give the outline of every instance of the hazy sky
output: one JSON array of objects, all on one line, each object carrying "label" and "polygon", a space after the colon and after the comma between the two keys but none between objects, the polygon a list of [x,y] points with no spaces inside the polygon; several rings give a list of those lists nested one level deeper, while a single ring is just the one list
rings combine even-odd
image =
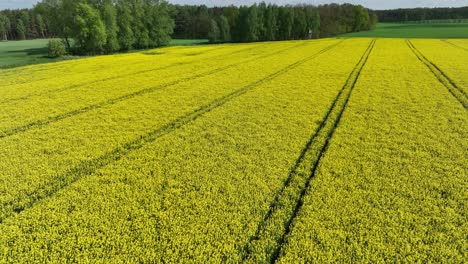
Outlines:
[{"label": "hazy sky", "polygon": [[[468,0],[343,0],[337,0],[333,1],[327,0],[266,0],[265,2],[280,4],[295,4],[300,3],[321,4],[334,2],[337,3],[342,3],[346,2],[350,3],[359,4],[372,9],[389,9],[400,8],[423,7],[453,7],[468,6]],[[251,4],[255,2],[259,2],[261,1],[249,0],[168,0],[172,3],[179,4],[204,4],[210,6],[218,6],[234,4],[238,5],[245,4]],[[0,0],[0,9],[10,9],[31,7],[40,0]]]}]

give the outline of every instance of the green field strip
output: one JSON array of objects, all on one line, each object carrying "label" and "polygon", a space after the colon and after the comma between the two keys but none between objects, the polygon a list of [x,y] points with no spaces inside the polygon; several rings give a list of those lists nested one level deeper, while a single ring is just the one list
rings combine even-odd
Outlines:
[{"label": "green field strip", "polygon": [[453,43],[450,41],[446,39],[440,41],[442,41],[442,42],[447,44],[453,47],[463,50],[468,52],[468,48],[463,47]]},{"label": "green field strip", "polygon": [[[183,83],[191,81],[221,72],[233,68],[240,66],[248,62],[255,61],[278,55],[293,49],[309,44],[311,42],[303,42],[298,44],[284,48],[278,51],[255,57],[253,57],[220,67],[203,72],[184,77],[180,77],[177,73],[176,80],[166,83],[138,90],[132,93],[128,93],[121,96],[85,106],[77,109],[43,119],[33,121],[27,124],[23,125],[0,132],[0,139],[30,130],[31,129],[40,128],[52,123],[68,118],[85,113],[89,111],[99,109],[105,106],[112,105],[135,97],[140,96]],[[10,124],[13,121],[9,120]]]},{"label": "green field strip", "polygon": [[28,208],[32,207],[38,202],[54,194],[58,191],[83,177],[92,173],[100,168],[118,160],[129,153],[142,147],[149,142],[152,142],[165,135],[197,119],[207,113],[231,100],[264,83],[269,82],[281,75],[285,74],[303,64],[339,45],[343,41],[339,41],[322,49],[316,53],[308,56],[280,70],[246,86],[236,90],[201,107],[193,112],[175,119],[167,124],[139,137],[138,139],[123,144],[109,153],[94,159],[88,161],[84,161],[64,174],[54,178],[43,187],[39,189],[27,194],[27,202],[22,201],[20,206],[13,201],[2,205],[2,211],[0,219],[0,223],[13,214],[17,214]]},{"label": "green field strip", "polygon": [[403,39],[407,38],[416,39],[422,39],[426,40],[431,39],[464,39],[468,38],[468,24],[465,23],[461,24],[452,23],[444,24],[437,24],[433,23],[421,24],[397,23],[381,23],[379,22],[375,28],[371,30],[364,30],[359,32],[347,33],[339,35],[340,37],[351,38],[359,37],[374,38]]},{"label": "green field strip", "polygon": [[[0,71],[0,76],[2,76],[4,80],[0,87],[3,88],[10,86],[33,82],[37,82],[56,78],[57,73],[63,78],[65,76],[71,76],[79,73],[83,74],[93,72],[100,72],[114,68],[119,68],[120,63],[129,64],[136,66],[156,61],[160,55],[164,56],[179,57],[181,54],[170,52],[173,50],[184,50],[186,49],[193,50],[193,47],[173,47],[169,49],[164,49],[154,50],[154,52],[158,52],[158,56],[154,56],[143,55],[146,53],[134,53],[84,58],[77,60],[69,60],[52,63],[34,65]],[[229,48],[226,44],[219,47],[215,47],[198,53],[198,55],[203,55],[224,48]],[[91,64],[90,67],[83,69],[81,67],[83,63]],[[109,65],[108,59],[112,60],[115,64]],[[41,71],[45,76],[40,75]],[[153,50],[149,50],[148,52],[153,52]],[[102,68],[106,66],[106,70]]]},{"label": "green field strip", "polygon": [[282,248],[278,263],[463,263],[466,258],[466,236],[468,228],[466,224],[467,148],[468,117],[466,111],[431,73],[413,55],[404,40],[379,40],[357,84],[341,120],[320,163],[316,176],[308,189],[301,209]]},{"label": "green field strip", "polygon": [[[203,60],[208,60],[216,58],[220,56],[230,56],[239,52],[248,52],[257,49],[262,46],[244,48],[233,52],[229,51],[204,57],[190,57],[180,58],[176,56],[166,55],[162,61],[151,60],[133,59],[128,63],[123,62],[119,63],[113,62],[108,62],[98,66],[92,65],[93,70],[86,70],[90,75],[82,75],[77,80],[76,76],[81,72],[72,69],[56,73],[59,77],[56,76],[19,84],[15,83],[7,86],[0,87],[0,93],[4,100],[0,101],[2,103],[17,100],[26,100],[33,96],[46,95],[55,92],[60,92],[101,82],[119,79],[124,79],[124,77],[129,77],[141,75],[147,73],[153,73],[178,66],[194,64],[199,63]],[[111,76],[107,77],[102,76],[110,71],[112,72]],[[153,67],[147,67],[154,63],[160,64]],[[34,73],[25,73],[25,75],[34,75]],[[131,58],[134,56],[130,55],[127,57]],[[68,75],[70,78],[63,78]],[[138,69],[144,66],[142,70]],[[45,81],[53,81],[51,83]],[[16,94],[20,94],[19,98]],[[6,93],[10,91],[11,94]],[[117,70],[111,70],[117,68]],[[117,64],[117,66],[112,65]]]},{"label": "green field strip", "polygon": [[468,109],[468,99],[467,95],[463,89],[461,88],[453,81],[436,65],[430,61],[414,46],[410,40],[407,40],[407,44],[408,46],[422,63],[427,66],[434,75],[448,90],[454,97],[454,98],[458,100],[460,104],[462,104],[465,109]]},{"label": "green field strip", "polygon": [[[179,66],[188,65],[193,63],[200,62],[199,59],[195,61],[181,62],[175,62],[165,66],[158,67],[137,71],[123,74],[119,74],[115,76],[88,81],[73,85],[60,88],[37,92],[38,93],[31,93],[25,96],[15,97],[10,98],[0,101],[0,104],[8,102],[29,100],[33,96],[41,96],[52,93],[58,92],[62,92],[81,87],[98,83],[112,80],[123,79],[127,77],[136,77],[141,74],[150,73],[155,73],[159,71],[170,69]],[[259,47],[250,47],[245,49],[227,53],[220,56],[231,56],[240,53],[253,50]],[[208,60],[214,58],[202,58]],[[217,57],[221,55],[214,55]],[[107,68],[102,71],[108,70]],[[142,63],[147,63],[146,61]],[[134,66],[133,64],[130,65]]]},{"label": "green field strip", "polygon": [[[294,163],[310,133],[316,127],[368,44],[365,40],[352,40],[305,64],[232,100],[179,129],[123,157],[118,161],[102,168],[92,175],[85,177],[31,208],[4,221],[0,228],[0,244],[5,246],[0,258],[12,262],[32,262],[61,255],[64,260],[73,262],[88,259],[116,262],[132,259],[137,262],[149,263],[154,262],[237,262],[241,259],[236,250],[243,246],[265,213],[269,203],[287,175],[288,169]],[[287,55],[277,60],[287,60]],[[98,253],[90,248],[100,248]]]},{"label": "green field strip", "polygon": [[303,197],[311,181],[314,177],[319,163],[339,122],[348,102],[354,87],[372,51],[376,41],[374,39],[362,56],[360,60],[350,74],[344,85],[333,102],[320,124],[311,136],[291,170],[284,184],[277,194],[267,213],[258,226],[255,235],[246,246],[246,254],[243,261],[257,263],[273,263],[277,258],[285,238],[290,231],[291,224],[300,209]]}]

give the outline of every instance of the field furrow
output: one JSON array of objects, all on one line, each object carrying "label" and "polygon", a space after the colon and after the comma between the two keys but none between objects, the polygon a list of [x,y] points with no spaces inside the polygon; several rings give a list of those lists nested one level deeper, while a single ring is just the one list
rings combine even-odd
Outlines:
[{"label": "field furrow", "polygon": [[[121,73],[127,73],[124,71],[119,71],[122,65],[130,65],[133,67],[126,70],[132,71],[144,67],[152,66],[155,62],[159,65],[166,62],[170,59],[178,58],[180,60],[195,59],[198,57],[206,57],[203,55],[220,54],[224,51],[231,51],[244,48],[240,46],[236,47],[231,45],[219,45],[219,47],[214,46],[196,47],[173,47],[154,50],[150,50],[145,52],[113,55],[85,58],[77,60],[71,60],[48,64],[40,65],[34,65],[4,70],[0,70],[0,76],[3,81],[0,85],[0,91],[4,88],[11,86],[29,83],[39,83],[49,80],[60,80],[64,78],[68,81],[77,81],[72,77],[78,73],[86,79],[97,78],[104,73],[108,74],[110,71],[116,74]],[[251,49],[256,46],[250,46],[244,45]]]},{"label": "field furrow", "polygon": [[455,47],[459,49],[461,49],[465,51],[468,51],[468,48],[466,48],[457,44],[456,44],[449,40],[441,40],[445,43],[451,46]]},{"label": "field furrow", "polygon": [[412,45],[429,61],[445,74],[446,77],[452,81],[466,96],[468,93],[468,67],[465,66],[468,60],[468,53],[462,50],[446,44],[439,40],[411,40]]},{"label": "field furrow", "polygon": [[[270,202],[281,187],[288,174],[288,168],[292,166],[310,136],[310,131],[315,130],[369,43],[369,40],[354,40],[345,42],[312,60],[302,56],[285,69],[256,84],[255,89],[246,88],[245,92],[226,101],[218,101],[223,106],[208,109],[202,115],[154,141],[145,143],[137,150],[132,151],[107,166],[100,167],[90,175],[82,178],[13,217],[7,218],[0,226],[0,243],[10,245],[7,250],[0,252],[2,258],[8,261],[40,261],[60,255],[66,261],[77,261],[89,258],[99,261],[117,262],[130,259],[136,262],[175,262],[185,259],[191,262],[237,262],[241,260],[243,247],[255,232],[257,224],[268,210]],[[284,60],[290,60],[289,56],[278,56],[278,62],[269,62],[267,69]],[[26,248],[35,254],[21,254]],[[90,250],[90,246],[100,248],[99,252]],[[114,113],[125,110],[113,108]]]},{"label": "field furrow", "polygon": [[[136,98],[118,105],[110,105],[102,109],[94,109],[90,112],[80,116],[61,121],[47,129],[36,130],[4,139],[0,142],[3,149],[0,153],[0,157],[17,157],[22,160],[24,165],[18,165],[15,160],[1,164],[1,169],[4,173],[0,176],[1,210],[1,220],[14,212],[19,212],[84,175],[110,162],[135,147],[156,136],[156,138],[171,130],[175,126],[182,125],[181,120],[191,121],[194,115],[205,113],[207,109],[225,99],[241,93],[294,67],[340,44],[337,40],[331,43],[323,43],[318,46],[307,45],[289,52],[287,60],[278,55],[268,59],[265,63],[272,63],[268,70],[247,72],[252,70],[252,65],[247,64],[240,68],[198,81],[193,80],[182,86],[177,86],[150,96]],[[102,139],[102,135],[96,136],[96,131],[107,136]],[[17,142],[20,138],[22,142],[13,146],[11,142]],[[73,124],[80,124],[80,129],[73,128]],[[63,134],[66,128],[72,128],[69,133]],[[230,81],[224,80],[225,76],[231,76]],[[304,59],[303,54],[313,53]],[[209,82],[211,77],[218,81]],[[69,146],[64,149],[64,143]],[[31,167],[35,161],[39,162]],[[45,141],[40,139],[49,138]]]},{"label": "field furrow", "polygon": [[413,45],[411,41],[407,40],[407,43],[410,48],[422,63],[424,63],[431,71],[435,76],[465,108],[468,109],[468,97],[465,91],[461,88],[436,65],[429,60]]},{"label": "field furrow", "polygon": [[247,262],[258,263],[270,263],[275,262],[285,238],[289,232],[290,226],[300,208],[304,194],[314,176],[316,169],[332,135],[339,122],[354,87],[372,51],[375,41],[372,41],[360,60],[350,74],[345,84],[331,105],[325,116],[304,147],[303,150],[291,170],[284,185],[276,196],[263,220],[259,223],[255,235],[246,246],[247,252],[245,259]]},{"label": "field furrow", "polygon": [[[114,80],[124,80],[127,78],[134,80],[141,78],[147,78],[151,76],[156,76],[159,78],[165,78],[164,72],[178,72],[183,71],[187,68],[193,69],[198,68],[202,65],[206,67],[213,59],[220,57],[226,58],[244,52],[249,55],[253,50],[257,54],[262,54],[262,46],[256,46],[230,50],[224,47],[222,51],[207,56],[193,55],[186,57],[173,56],[169,55],[162,57],[165,58],[158,61],[137,60],[137,62],[126,63],[120,62],[118,66],[114,66],[116,69],[101,66],[98,70],[90,71],[89,75],[84,74],[80,74],[80,78],[76,78],[77,73],[71,74],[69,78],[64,77],[65,72],[58,73],[57,77],[31,82],[27,82],[20,85],[17,84],[0,88],[0,93],[2,97],[0,104],[12,101],[21,101],[26,104],[28,100],[40,99],[57,93],[79,88],[94,87],[99,83]],[[171,71],[159,72],[167,69],[171,69]]]},{"label": "field furrow", "polygon": [[98,83],[118,79],[122,79],[126,77],[131,77],[136,75],[150,72],[154,74],[161,70],[164,70],[183,65],[188,64],[187,62],[178,62],[176,63],[170,64],[166,66],[134,72],[122,74],[116,76],[98,79],[96,80],[88,81],[81,83],[63,87],[44,90],[45,89],[37,89],[41,91],[33,92],[29,92],[24,95],[26,93],[21,93],[22,95],[16,97],[11,97],[0,101],[0,104],[5,103],[9,103],[15,101],[20,101],[19,104],[22,101],[32,100],[36,97],[40,97],[46,95],[78,88],[89,85],[94,85]]},{"label": "field furrow", "polygon": [[452,43],[463,48],[463,49],[468,50],[468,44],[466,40],[467,39],[452,39],[451,38],[450,43]]},{"label": "field furrow", "polygon": [[[461,39],[417,39],[435,28],[429,24],[388,24],[371,31],[318,40],[287,41],[171,47],[121,54],[100,56],[0,70],[0,263],[360,263],[462,263],[467,259],[468,121],[468,41]],[[9,40],[0,56],[4,65],[18,61],[37,63],[48,60],[39,56],[25,57],[27,52]],[[370,34],[388,36],[397,29],[414,35],[415,39],[397,38],[355,38],[349,36]],[[295,6],[293,14],[305,14],[315,10]],[[440,34],[449,37],[449,26],[436,27]],[[225,33],[226,21],[220,17],[220,35]],[[246,9],[241,12],[247,20],[255,9]],[[25,47],[46,41],[17,42]]]},{"label": "field furrow", "polygon": [[466,258],[466,235],[468,230],[466,204],[468,145],[466,138],[468,130],[468,117],[465,109],[444,87],[414,55],[403,40],[377,41],[374,51],[362,73],[351,98],[326,152],[322,158],[315,177],[307,191],[301,209],[292,224],[291,230],[281,251],[277,263],[393,263],[397,262],[460,263]]},{"label": "field furrow", "polygon": [[[306,44],[306,42],[293,45],[288,45],[272,52],[268,52],[258,56],[251,56],[246,59],[242,58],[230,63],[229,58],[225,63],[217,62],[217,66],[211,67],[206,65],[200,69],[195,69],[196,67],[192,65],[190,69],[184,69],[183,73],[188,72],[191,74],[182,74],[178,71],[167,70],[167,76],[148,77],[128,78],[124,80],[110,82],[103,84],[97,89],[92,84],[88,88],[89,90],[83,88],[72,92],[59,93],[39,98],[21,103],[16,102],[4,103],[0,105],[3,110],[0,114],[1,119],[0,124],[1,131],[0,138],[11,136],[20,133],[36,128],[40,128],[51,123],[78,115],[139,96],[142,96],[163,89],[223,72],[230,69],[235,69],[249,65],[255,65],[264,59],[284,53]],[[326,41],[317,45],[326,45]],[[36,111],[30,111],[30,109],[36,109]]]},{"label": "field furrow", "polygon": [[[206,63],[209,64],[205,68],[217,66],[212,59],[218,59],[222,66],[230,59],[240,61],[241,57],[237,58],[238,52],[245,52],[245,56],[261,55],[275,47],[279,48],[293,45],[293,43],[285,44],[278,43],[253,46],[249,45],[243,45],[233,48],[228,47],[211,52],[193,53],[185,54],[162,52],[158,55],[145,55],[141,53],[121,55],[128,59],[121,61],[117,60],[112,56],[106,56],[87,59],[83,59],[84,62],[78,65],[88,72],[72,74],[72,71],[65,66],[71,66],[67,64],[62,65],[64,69],[55,73],[46,72],[51,74],[48,79],[43,79],[5,86],[0,89],[0,94],[4,100],[13,99],[17,97],[24,97],[30,94],[51,93],[55,90],[64,89],[71,86],[78,86],[86,88],[86,83],[113,77],[117,77],[122,74],[137,73],[141,71],[145,71],[151,74],[151,70],[178,64],[183,68],[192,70],[197,68],[189,68],[189,65],[193,65],[199,68]],[[143,78],[147,78],[151,76],[161,78],[165,76],[160,73],[151,75],[144,72],[138,77]],[[36,75],[33,71],[29,75]],[[140,78],[133,78],[134,81]],[[72,61],[68,63],[74,65]]]}]

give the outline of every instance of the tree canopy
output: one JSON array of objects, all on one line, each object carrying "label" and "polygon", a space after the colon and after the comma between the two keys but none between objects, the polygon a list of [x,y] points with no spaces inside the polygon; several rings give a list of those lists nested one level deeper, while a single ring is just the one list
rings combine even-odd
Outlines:
[{"label": "tree canopy", "polygon": [[380,22],[407,22],[411,21],[414,22],[418,21],[431,20],[464,19],[468,18],[468,7],[463,7],[459,8],[421,8],[405,9],[385,10],[381,10],[375,11],[378,17]]},{"label": "tree canopy", "polygon": [[42,0],[30,9],[0,11],[0,39],[10,40],[59,37],[64,41],[68,52],[79,54],[109,54],[113,52],[157,47],[167,45],[172,37],[190,39],[208,39],[212,42],[245,42],[302,39],[325,37],[354,31],[367,30],[373,27],[377,22],[373,13],[361,6],[346,4],[340,5],[336,4],[316,6],[308,5],[282,6],[263,3],[247,6],[235,6],[219,7],[170,5],[166,0]]},{"label": "tree canopy", "polygon": [[69,52],[80,54],[94,54],[109,53],[136,48],[149,48],[167,45],[173,32],[174,23],[169,14],[170,6],[166,1],[160,0],[42,0],[33,9],[11,10],[0,11],[0,35],[2,39],[9,40],[59,37],[63,39]]},{"label": "tree canopy", "polygon": [[[369,10],[361,6],[346,4],[340,5],[336,4],[316,6],[310,5],[281,6],[263,3],[250,6],[234,6],[209,8],[205,6],[174,6],[171,14],[175,22],[174,38],[208,38],[213,41],[212,37],[217,35],[216,31],[229,28],[230,38],[226,39],[219,36],[218,41],[224,42],[230,40],[236,42],[269,41],[278,40],[303,39],[324,37],[361,30],[368,30],[374,27],[377,22],[373,13]],[[217,23],[215,27],[213,21]]]}]

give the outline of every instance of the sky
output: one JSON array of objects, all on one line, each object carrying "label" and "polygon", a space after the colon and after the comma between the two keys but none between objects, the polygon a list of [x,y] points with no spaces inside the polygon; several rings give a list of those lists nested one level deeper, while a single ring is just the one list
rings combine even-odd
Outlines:
[{"label": "sky", "polygon": [[[389,9],[402,8],[425,7],[453,7],[468,6],[468,0],[343,0],[345,1],[339,0],[284,0],[264,0],[268,3],[285,4],[291,4],[306,3],[315,5],[329,3],[344,3],[344,2],[363,5],[368,8],[375,9]],[[251,0],[169,0],[169,2],[176,4],[204,4],[210,6],[220,6],[233,4],[238,5],[248,5],[261,1]],[[0,0],[0,10],[5,9],[30,8],[40,0]]]}]

